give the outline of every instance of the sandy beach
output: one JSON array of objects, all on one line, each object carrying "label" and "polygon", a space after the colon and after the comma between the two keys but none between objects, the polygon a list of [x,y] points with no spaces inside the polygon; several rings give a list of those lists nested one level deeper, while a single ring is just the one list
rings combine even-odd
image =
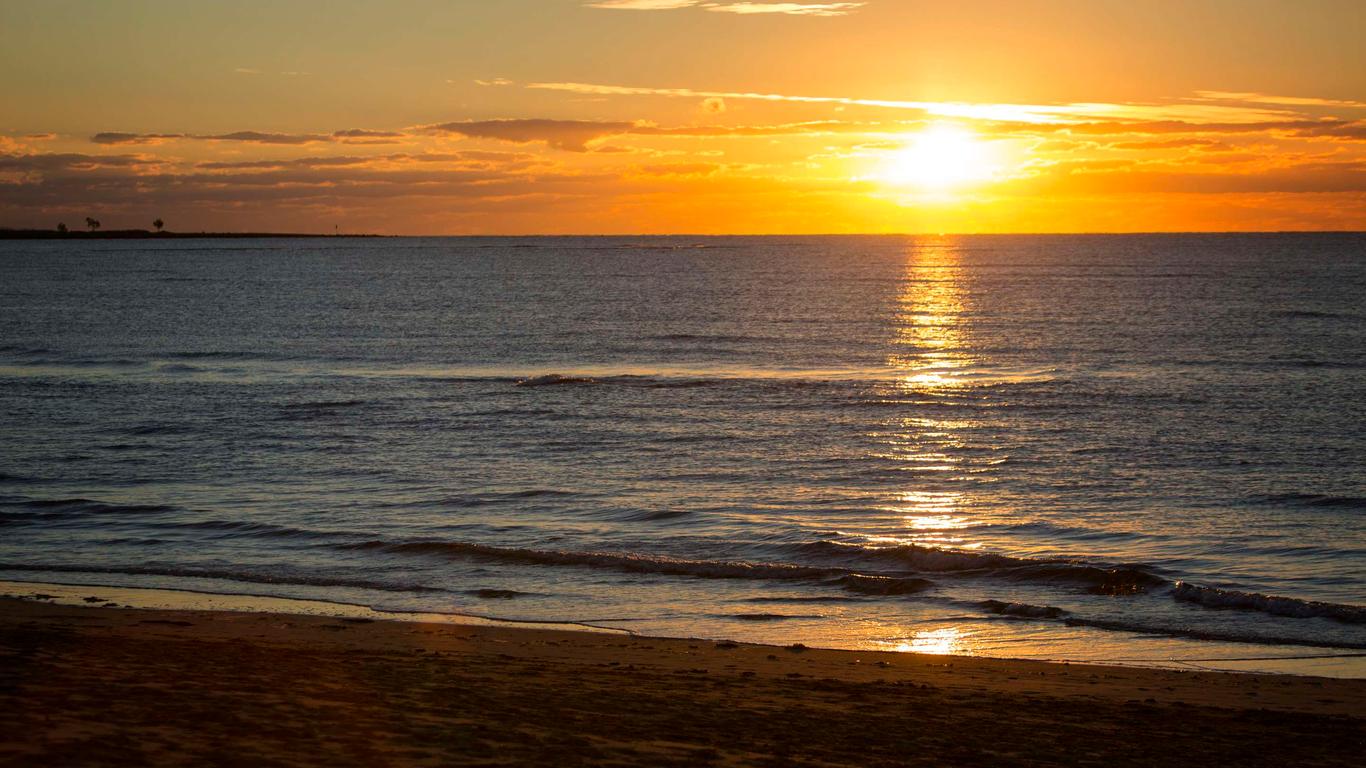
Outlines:
[{"label": "sandy beach", "polygon": [[928,655],[837,651],[564,631],[243,612],[173,611],[60,605],[8,598],[0,601],[0,763],[7,765],[754,765],[1356,765],[1366,742],[1366,681],[1089,666]]}]

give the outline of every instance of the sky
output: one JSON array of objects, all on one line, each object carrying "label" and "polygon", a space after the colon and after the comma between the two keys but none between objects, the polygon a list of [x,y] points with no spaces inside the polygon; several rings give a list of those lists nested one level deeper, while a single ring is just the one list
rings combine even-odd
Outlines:
[{"label": "sky", "polygon": [[398,234],[1096,232],[1366,229],[1366,3],[1359,0],[866,0],[862,2],[787,2],[723,0],[445,0],[214,2],[0,0],[0,227],[80,227],[92,216],[107,229],[148,228],[159,217],[173,231],[235,230]]}]

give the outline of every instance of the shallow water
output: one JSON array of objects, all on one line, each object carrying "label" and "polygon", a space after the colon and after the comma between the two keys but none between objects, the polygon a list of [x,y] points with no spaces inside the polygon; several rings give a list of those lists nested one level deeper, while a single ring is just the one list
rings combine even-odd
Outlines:
[{"label": "shallow water", "polygon": [[1329,655],[1366,647],[1366,235],[963,236],[959,237],[384,239],[0,242],[0,430],[0,576],[19,579],[198,589],[339,600],[382,608],[599,624],[655,633],[1016,656],[1103,659]]}]

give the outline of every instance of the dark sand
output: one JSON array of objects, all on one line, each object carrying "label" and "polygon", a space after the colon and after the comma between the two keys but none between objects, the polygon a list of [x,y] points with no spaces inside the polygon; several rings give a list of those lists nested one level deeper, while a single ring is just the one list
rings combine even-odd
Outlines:
[{"label": "dark sand", "polygon": [[1258,766],[1361,765],[1366,749],[1366,681],[1158,670],[886,653],[807,650],[558,631],[427,624],[277,614],[86,608],[0,599],[0,765],[604,765],[833,766],[933,765]]}]

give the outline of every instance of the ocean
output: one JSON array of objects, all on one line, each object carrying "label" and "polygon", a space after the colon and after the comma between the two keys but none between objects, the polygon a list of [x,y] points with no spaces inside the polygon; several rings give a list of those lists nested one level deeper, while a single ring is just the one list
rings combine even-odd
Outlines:
[{"label": "ocean", "polygon": [[1228,234],[1224,235],[406,238],[0,241],[0,579],[306,598],[379,608],[588,625],[664,635],[1014,657],[1247,668],[1317,658],[1366,676],[1366,234]]}]

